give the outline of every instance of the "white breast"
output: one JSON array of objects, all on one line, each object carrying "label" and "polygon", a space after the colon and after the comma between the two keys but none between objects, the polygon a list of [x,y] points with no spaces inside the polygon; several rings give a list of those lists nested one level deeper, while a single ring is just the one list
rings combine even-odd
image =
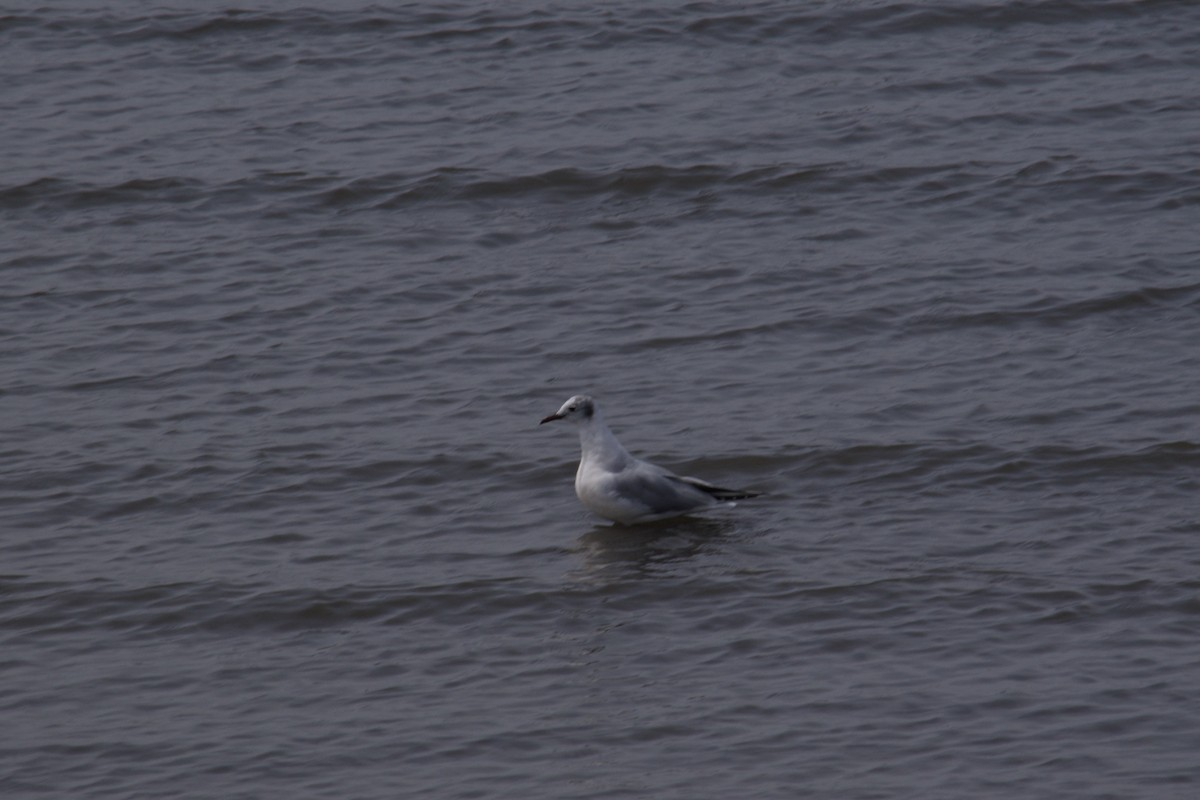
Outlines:
[{"label": "white breast", "polygon": [[623,498],[614,491],[614,481],[611,473],[582,462],[577,472],[575,483],[576,494],[582,504],[593,513],[608,519],[625,523],[631,522],[647,515],[650,510],[642,504]]}]

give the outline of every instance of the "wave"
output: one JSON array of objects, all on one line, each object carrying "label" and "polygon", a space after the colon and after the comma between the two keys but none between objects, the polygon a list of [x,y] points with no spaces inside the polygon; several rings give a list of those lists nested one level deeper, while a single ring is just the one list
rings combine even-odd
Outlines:
[{"label": "wave", "polygon": [[118,43],[145,42],[163,39],[210,43],[221,38],[263,35],[269,37],[371,35],[403,40],[411,45],[447,46],[460,41],[475,49],[481,39],[493,47],[533,46],[596,49],[635,43],[709,44],[724,43],[761,44],[780,39],[795,43],[933,33],[954,27],[990,33],[1021,25],[1067,25],[1122,20],[1194,8],[1185,0],[1113,0],[1106,2],[1047,0],[1040,2],[929,2],[917,4],[905,0],[875,4],[828,4],[803,13],[775,3],[748,4],[733,11],[723,4],[701,2],[661,9],[635,5],[606,5],[603,10],[573,9],[502,10],[466,5],[428,9],[373,6],[343,11],[308,8],[273,10],[168,11],[121,16],[106,12],[65,14],[46,11],[0,17],[0,33],[19,28],[67,39],[77,35],[109,37]]},{"label": "wave", "polygon": [[1130,449],[1108,446],[1044,445],[1018,449],[982,444],[930,444],[854,445],[840,448],[818,449],[786,458],[792,464],[786,472],[819,477],[824,481],[879,486],[887,491],[895,491],[898,483],[916,487],[918,491],[948,492],[983,487],[1053,486],[1057,489],[1127,479],[1188,480],[1200,466],[1200,442],[1181,441],[1158,443]]},{"label": "wave", "polygon": [[1192,202],[1200,195],[1200,169],[1168,174],[1150,169],[1121,173],[1095,172],[1083,165],[1066,168],[1057,163],[1018,164],[972,161],[898,167],[836,162],[806,164],[780,163],[747,166],[715,163],[683,164],[619,164],[607,169],[586,169],[574,165],[511,175],[488,169],[443,165],[416,174],[390,173],[368,176],[346,176],[298,171],[280,172],[264,171],[231,181],[216,183],[185,175],[139,177],[110,184],[99,184],[46,176],[21,184],[0,187],[0,209],[77,209],[105,205],[215,203],[232,205],[284,198],[294,200],[297,209],[396,209],[448,203],[491,203],[542,198],[548,202],[593,198],[718,198],[724,195],[744,195],[767,201],[827,195],[878,196],[886,192],[903,192],[912,203],[965,202],[991,206],[1026,202],[1022,195],[1032,192],[1148,203],[1154,206]]},{"label": "wave", "polygon": [[1145,286],[1121,290],[1092,297],[1080,298],[1045,297],[1017,306],[977,312],[945,313],[921,311],[905,325],[911,331],[926,331],[932,329],[954,330],[958,329],[987,327],[1006,328],[1028,325],[1051,327],[1066,326],[1091,317],[1116,314],[1193,309],[1200,308],[1200,282],[1174,286]]},{"label": "wave", "polygon": [[220,581],[194,581],[130,587],[99,579],[86,584],[34,581],[20,575],[4,575],[0,577],[0,596],[5,599],[6,613],[0,620],[0,629],[16,635],[25,632],[52,634],[97,629],[136,637],[141,635],[252,634],[263,631],[284,632],[346,626],[365,622],[387,626],[404,626],[426,622],[454,627],[479,624],[481,620],[501,618],[535,624],[578,601],[589,606],[604,587],[577,587],[545,586],[522,578],[481,578],[441,584],[402,586],[343,585],[320,588],[273,588],[266,585]]}]

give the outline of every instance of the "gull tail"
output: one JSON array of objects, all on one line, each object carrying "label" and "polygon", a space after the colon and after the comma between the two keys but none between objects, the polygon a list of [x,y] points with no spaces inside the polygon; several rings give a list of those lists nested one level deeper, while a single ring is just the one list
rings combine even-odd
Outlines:
[{"label": "gull tail", "polygon": [[759,496],[763,493],[744,490],[734,490],[711,486],[709,487],[698,487],[720,501],[729,501],[753,498]]},{"label": "gull tail", "polygon": [[731,501],[759,497],[763,493],[751,491],[731,489],[719,487],[695,478],[685,477],[679,477],[678,480],[694,487],[721,501]]}]

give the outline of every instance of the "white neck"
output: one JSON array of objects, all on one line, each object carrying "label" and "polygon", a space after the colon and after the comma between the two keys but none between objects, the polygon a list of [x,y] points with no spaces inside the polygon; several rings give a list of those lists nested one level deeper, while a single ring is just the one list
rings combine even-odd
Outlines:
[{"label": "white neck", "polygon": [[615,470],[632,458],[604,422],[597,408],[591,418],[580,422],[581,464],[591,462],[610,470]]}]

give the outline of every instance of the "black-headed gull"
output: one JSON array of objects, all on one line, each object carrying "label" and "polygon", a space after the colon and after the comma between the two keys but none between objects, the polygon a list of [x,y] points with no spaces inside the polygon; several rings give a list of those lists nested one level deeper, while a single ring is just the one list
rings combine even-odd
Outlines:
[{"label": "black-headed gull", "polygon": [[695,478],[679,476],[667,470],[639,459],[627,452],[604,422],[595,399],[585,395],[576,395],[567,400],[557,412],[542,419],[540,425],[563,418],[576,423],[580,431],[581,457],[575,480],[576,495],[585,507],[600,516],[625,524],[655,520],[683,514],[735,500],[759,496],[757,492],[725,489]]}]

